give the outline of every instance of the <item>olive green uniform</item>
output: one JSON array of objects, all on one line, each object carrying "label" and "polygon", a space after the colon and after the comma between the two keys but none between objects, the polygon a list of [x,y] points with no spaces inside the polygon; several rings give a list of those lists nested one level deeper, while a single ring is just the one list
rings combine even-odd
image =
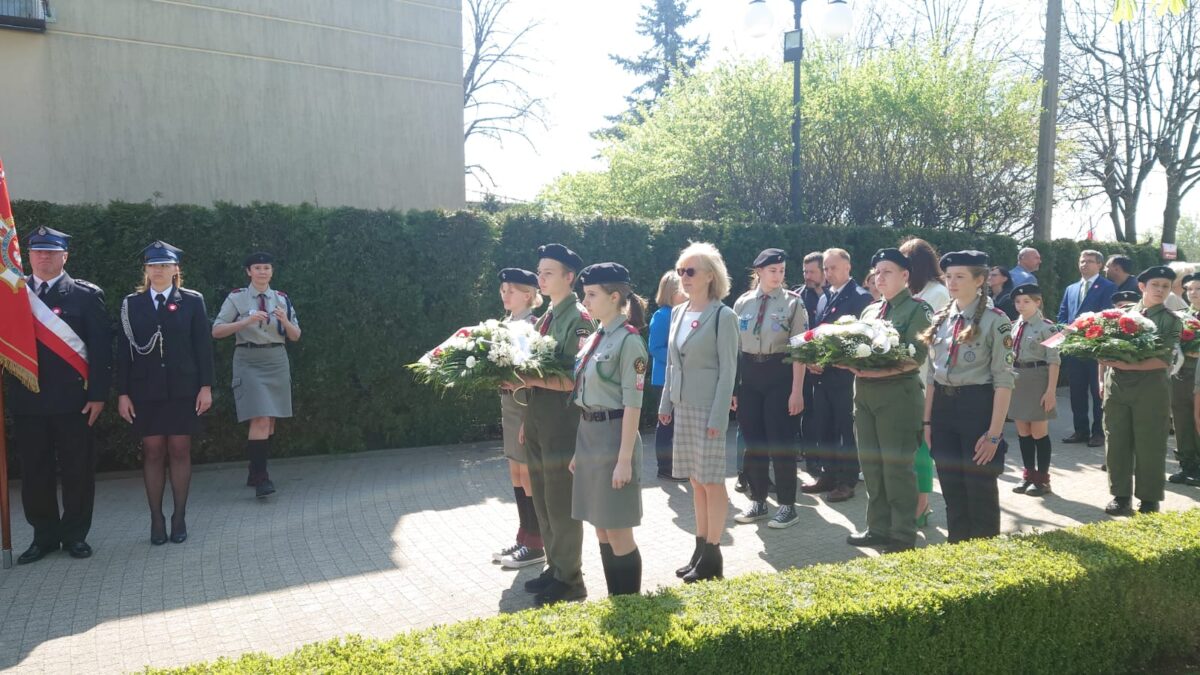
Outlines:
[{"label": "olive green uniform", "polygon": [[[581,560],[582,534],[581,523],[571,517],[572,501],[572,477],[568,466],[575,452],[575,440],[580,419],[570,408],[572,392],[535,388],[531,391],[525,422],[526,449],[535,509],[545,546],[547,563],[556,579],[573,587],[582,584]],[[572,374],[577,353],[594,329],[593,323],[573,293],[549,310],[535,324],[537,330],[556,339],[555,354],[560,366]]]},{"label": "olive green uniform", "polygon": [[573,401],[582,410],[575,445],[572,517],[603,529],[621,529],[639,526],[642,513],[640,486],[642,447],[640,433],[634,436],[631,481],[620,489],[612,489],[612,479],[621,446],[623,419],[627,408],[641,409],[648,361],[647,347],[637,330],[628,324],[622,314],[592,336],[582,350],[576,366],[576,385]]},{"label": "olive green uniform", "polygon": [[[1176,445],[1176,457],[1184,474],[1194,476],[1200,473],[1200,437],[1195,426],[1193,414],[1193,393],[1194,381],[1197,376],[1197,357],[1184,355],[1184,364],[1171,380],[1171,406]],[[1188,315],[1195,316],[1196,312],[1190,309],[1183,312]]]},{"label": "olive green uniform", "polygon": [[[1128,498],[1132,495],[1145,502],[1160,502],[1164,497],[1165,461],[1169,427],[1170,389],[1168,370],[1164,368],[1147,371],[1125,371],[1110,368],[1106,374],[1103,405],[1106,440],[1106,461],[1110,492],[1115,497]],[[1140,301],[1127,311],[1140,313],[1155,324],[1169,361],[1178,342],[1183,322],[1163,304],[1146,309]]]},{"label": "olive green uniform", "polygon": [[914,465],[915,455],[921,440],[924,395],[918,367],[926,360],[928,348],[917,336],[930,326],[932,310],[924,301],[912,297],[909,290],[905,289],[889,300],[880,300],[868,306],[861,315],[861,319],[885,319],[891,322],[899,334],[900,345],[912,344],[915,349],[914,360],[918,368],[886,378],[857,378],[855,382],[855,432],[857,439],[859,461],[868,493],[867,530],[871,534],[910,544],[916,541],[915,514],[918,494]]}]

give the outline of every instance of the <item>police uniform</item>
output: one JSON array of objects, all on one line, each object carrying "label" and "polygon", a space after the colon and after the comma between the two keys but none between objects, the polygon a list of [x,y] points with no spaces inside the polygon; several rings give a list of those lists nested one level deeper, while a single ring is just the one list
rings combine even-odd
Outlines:
[{"label": "police uniform", "polygon": [[[195,401],[201,387],[213,385],[214,376],[211,333],[203,296],[197,292],[173,285],[162,293],[156,293],[150,288],[125,296],[121,308],[122,329],[118,333],[116,381],[118,395],[129,395],[135,407],[133,430],[138,437],[166,435],[194,435],[202,430],[201,420],[195,411]],[[162,242],[155,242],[143,252],[146,264],[177,263],[182,251]]]},{"label": "police uniform", "polygon": [[[766,295],[759,287],[744,293],[734,304],[739,334],[738,400],[737,419],[746,443],[745,472],[749,482],[752,505],[737,518],[738,522],[754,522],[767,516],[765,503],[769,486],[769,464],[773,465],[780,512],[772,522],[775,527],[787,527],[797,522],[794,508],[797,478],[796,466],[795,421],[789,416],[788,403],[793,383],[793,365],[784,362],[790,338],[807,330],[807,310],[798,294],[781,287]],[[780,249],[770,248],[761,252],[752,264],[755,269],[786,262],[786,253]]]},{"label": "police uniform", "polygon": [[[1003,312],[992,307],[978,308],[986,299],[981,296],[961,309],[953,301],[933,319],[937,327],[930,350],[931,372],[926,384],[933,389],[933,402],[930,420],[931,432],[931,450],[947,508],[948,540],[953,543],[973,538],[996,536],[999,532],[1000,516],[997,478],[1003,470],[1006,444],[1001,438],[992,461],[979,467],[973,458],[977,442],[989,432],[995,389],[1014,388],[1011,323]],[[947,254],[941,260],[941,267],[962,266],[988,266],[988,255],[977,251],[963,251]],[[957,336],[969,327],[977,313],[979,317],[978,329],[972,342],[958,343]]]},{"label": "police uniform", "polygon": [[[914,464],[922,433],[921,421],[924,393],[920,379],[919,368],[926,358],[928,349],[918,336],[929,327],[932,311],[924,301],[913,297],[905,287],[895,296],[872,303],[861,314],[861,319],[880,319],[890,321],[899,334],[899,345],[911,344],[915,350],[913,358],[916,368],[899,374],[880,378],[856,378],[855,383],[855,426],[859,457],[868,497],[866,531],[852,536],[849,542],[854,545],[885,543],[901,549],[913,547],[916,540],[916,523],[914,517],[918,494]],[[872,268],[884,260],[909,270],[909,259],[896,248],[877,251],[871,262]]]},{"label": "police uniform", "polygon": [[[1175,432],[1176,457],[1180,465],[1180,471],[1168,477],[1170,482],[1180,484],[1200,484],[1200,437],[1195,426],[1193,404],[1193,389],[1198,360],[1196,356],[1184,354],[1182,363],[1179,369],[1171,379],[1171,406],[1173,427]],[[1200,312],[1190,306],[1179,314],[1184,317],[1200,317]],[[1193,274],[1183,277],[1183,287],[1192,281],[1200,280],[1200,274]]]},{"label": "police uniform", "polygon": [[[544,575],[526,588],[539,593],[536,600],[540,605],[565,598],[578,599],[586,596],[581,568],[582,524],[571,517],[572,501],[572,477],[568,465],[574,453],[580,417],[570,412],[572,392],[535,387],[530,391],[525,423],[526,449],[535,509],[545,546],[550,576]],[[570,293],[556,305],[549,308],[535,324],[538,332],[556,339],[555,358],[565,371],[573,371],[576,354],[594,330],[594,323],[574,294]],[[538,248],[539,259],[555,259],[571,270],[582,269],[582,261],[573,251],[559,244],[550,244]]]},{"label": "police uniform", "polygon": [[[1130,496],[1137,496],[1141,502],[1140,509],[1145,512],[1157,510],[1164,495],[1166,450],[1170,420],[1170,382],[1167,367],[1146,371],[1129,371],[1109,368],[1105,376],[1104,403],[1104,426],[1106,438],[1106,461],[1110,492],[1114,498],[1105,509],[1112,515],[1123,515],[1129,512]],[[1127,311],[1137,313],[1154,323],[1166,355],[1162,358],[1169,363],[1178,344],[1182,320],[1163,304],[1147,307],[1142,300]],[[1161,278],[1174,280],[1176,272],[1165,266],[1155,266],[1143,271],[1137,278],[1142,283]]]},{"label": "police uniform", "polygon": [[[40,280],[31,275],[25,279],[37,314],[60,326],[76,354],[76,366],[38,339],[37,344],[39,394],[31,391],[8,376],[8,410],[13,416],[13,439],[22,467],[22,501],[25,517],[34,530],[33,546],[17,559],[19,563],[32,562],[63,545],[73,557],[86,558],[92,553],[85,541],[91,525],[95,492],[93,438],[87,415],[80,413],[88,402],[106,402],[111,380],[112,335],[101,289],[86,281],[74,279],[64,272],[56,279]],[[70,236],[42,226],[29,239],[29,250],[68,251]],[[62,509],[60,514],[57,492],[57,477],[61,473]],[[75,366],[82,367],[87,374],[82,374]]]}]

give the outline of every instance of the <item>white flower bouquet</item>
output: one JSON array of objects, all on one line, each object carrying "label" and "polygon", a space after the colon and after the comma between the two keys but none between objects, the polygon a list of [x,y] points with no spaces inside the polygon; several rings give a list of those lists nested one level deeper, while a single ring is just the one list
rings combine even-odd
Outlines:
[{"label": "white flower bouquet", "polygon": [[873,370],[893,368],[913,360],[916,352],[912,344],[901,344],[899,334],[890,321],[879,319],[858,319],[846,316],[831,324],[823,324],[791,339],[789,362],[798,362],[819,367],[842,366],[865,370]]},{"label": "white flower bouquet", "polygon": [[541,377],[568,372],[555,359],[556,342],[553,337],[540,335],[531,324],[523,321],[505,322],[490,319],[479,325],[461,328],[450,337],[409,366],[418,381],[442,390],[467,392],[498,388],[503,382],[520,382],[527,376]]}]

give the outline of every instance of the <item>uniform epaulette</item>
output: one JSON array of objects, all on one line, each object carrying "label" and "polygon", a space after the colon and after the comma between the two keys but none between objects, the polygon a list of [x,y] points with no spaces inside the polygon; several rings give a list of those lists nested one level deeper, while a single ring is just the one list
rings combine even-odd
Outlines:
[{"label": "uniform epaulette", "polygon": [[787,289],[784,289],[785,293],[786,294],[790,295],[793,297],[800,298],[801,296],[799,292]]},{"label": "uniform epaulette", "polygon": [[989,307],[988,309],[992,312],[1007,319],[1007,315],[1001,310],[995,307]]},{"label": "uniform epaulette", "polygon": [[592,321],[592,318],[585,308],[581,305],[579,305],[578,308],[579,313],[582,318],[587,321]]},{"label": "uniform epaulette", "polygon": [[135,291],[124,296],[124,300],[132,299],[146,292],[144,291]]},{"label": "uniform epaulette", "polygon": [[76,283],[89,289],[97,291],[102,292],[101,288],[95,284],[89,281],[82,279],[76,278],[72,278]]},{"label": "uniform epaulette", "polygon": [[230,295],[241,293],[245,291],[247,289],[243,288],[237,288],[230,291]]},{"label": "uniform epaulette", "polygon": [[277,290],[274,292],[278,295],[286,298],[287,296],[287,294],[282,291]]},{"label": "uniform epaulette", "polygon": [[200,292],[190,289],[179,287],[178,289],[181,294],[188,295],[195,297],[204,297]]},{"label": "uniform epaulette", "polygon": [[861,286],[857,286],[856,289],[859,295],[869,295],[870,293],[868,290]]},{"label": "uniform epaulette", "polygon": [[1046,325],[1050,325],[1052,326],[1057,325],[1052,321],[1044,317],[1043,316],[1043,321]]},{"label": "uniform epaulette", "polygon": [[629,323],[624,324],[624,326],[629,332],[636,335],[640,335],[640,331],[636,327]]}]

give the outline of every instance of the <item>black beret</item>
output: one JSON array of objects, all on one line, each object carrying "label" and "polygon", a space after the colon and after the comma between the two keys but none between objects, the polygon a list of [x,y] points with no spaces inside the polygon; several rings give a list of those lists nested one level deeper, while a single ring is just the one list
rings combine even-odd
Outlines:
[{"label": "black beret", "polygon": [[49,251],[67,251],[69,246],[70,235],[53,229],[42,226],[37,229],[28,239],[28,248],[32,251],[36,250]]},{"label": "black beret", "polygon": [[908,258],[898,248],[885,248],[877,251],[873,256],[871,260],[871,267],[873,267],[882,261],[886,261],[891,262],[907,270],[911,269],[911,264]]},{"label": "black beret", "polygon": [[1036,295],[1040,296],[1042,293],[1039,286],[1036,284],[1030,283],[1018,286],[1011,291],[1010,297],[1014,299],[1019,296],[1024,295]]},{"label": "black beret", "polygon": [[990,261],[989,257],[986,253],[975,250],[965,250],[947,253],[940,258],[940,267],[944,269],[954,266],[970,266],[985,267],[989,266]]},{"label": "black beret", "polygon": [[1137,280],[1143,284],[1151,280],[1161,278],[1174,281],[1176,278],[1176,272],[1168,266],[1161,265],[1150,267],[1137,276]]},{"label": "black beret", "polygon": [[1136,303],[1142,300],[1141,292],[1130,290],[1116,292],[1112,297],[1113,304],[1120,302],[1127,302]]},{"label": "black beret", "polygon": [[617,284],[621,283],[630,284],[630,276],[627,268],[617,263],[606,262],[591,265],[581,271],[579,275],[579,280],[582,285]]},{"label": "black beret", "polygon": [[243,266],[246,268],[256,264],[273,264],[273,256],[268,252],[258,252],[252,253],[245,258]]},{"label": "black beret", "polygon": [[759,253],[752,265],[753,269],[786,262],[787,256],[784,250],[776,248],[768,248]]},{"label": "black beret", "polygon": [[538,287],[538,276],[533,272],[519,268],[505,268],[499,271],[498,278],[503,283],[512,283]]},{"label": "black beret", "polygon": [[143,249],[142,253],[144,264],[150,265],[159,264],[178,264],[181,258],[182,250],[168,243],[158,240]]},{"label": "black beret", "polygon": [[1182,278],[1181,283],[1185,287],[1189,282],[1194,281],[1200,280],[1200,272],[1196,272],[1185,276]]},{"label": "black beret", "polygon": [[572,271],[577,272],[583,267],[583,262],[580,256],[565,246],[557,243],[552,243],[541,246],[537,249],[538,259],[552,259],[560,262]]}]

